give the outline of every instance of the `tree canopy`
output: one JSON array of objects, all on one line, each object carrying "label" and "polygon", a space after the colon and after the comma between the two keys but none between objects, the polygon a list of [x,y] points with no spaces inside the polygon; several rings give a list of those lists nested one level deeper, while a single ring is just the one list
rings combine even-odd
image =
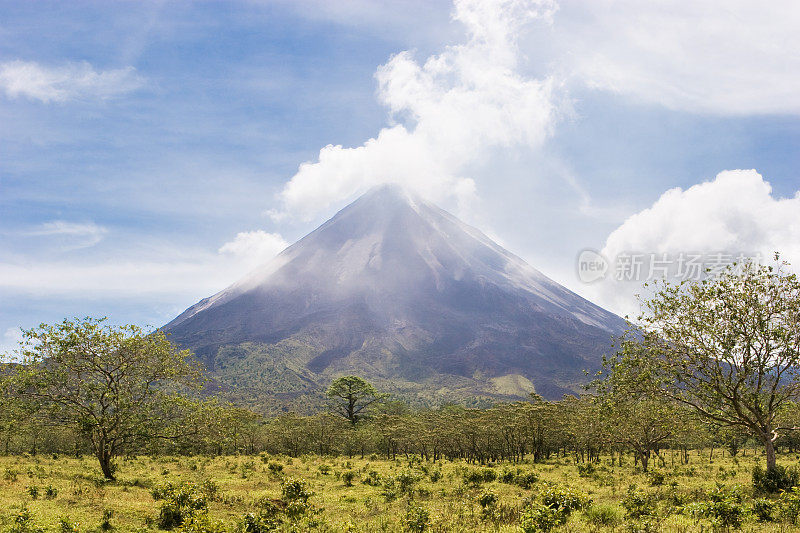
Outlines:
[{"label": "tree canopy", "polygon": [[691,283],[657,282],[655,296],[643,302],[642,329],[624,343],[620,355],[629,375],[639,376],[639,385],[650,386],[661,395],[690,407],[710,423],[742,430],[755,437],[764,445],[768,469],[775,469],[775,442],[781,435],[780,413],[789,402],[797,398],[800,387],[800,283],[795,274],[788,272],[786,262],[771,266],[748,263],[731,266],[718,277]]},{"label": "tree canopy", "polygon": [[327,396],[331,401],[331,405],[334,411],[348,419],[354,426],[362,416],[363,411],[371,405],[385,398],[386,394],[381,394],[367,381],[357,376],[349,375],[334,380],[327,391]]},{"label": "tree canopy", "polygon": [[114,479],[114,459],[128,447],[144,439],[178,438],[192,428],[188,415],[198,403],[185,392],[202,384],[202,367],[194,361],[189,351],[176,350],[161,331],[147,333],[134,325],[111,326],[103,319],[86,318],[82,320],[68,320],[52,325],[43,324],[36,328],[25,331],[21,348],[22,362],[4,369],[5,395],[45,413],[49,423],[73,428],[88,440],[106,478]]}]

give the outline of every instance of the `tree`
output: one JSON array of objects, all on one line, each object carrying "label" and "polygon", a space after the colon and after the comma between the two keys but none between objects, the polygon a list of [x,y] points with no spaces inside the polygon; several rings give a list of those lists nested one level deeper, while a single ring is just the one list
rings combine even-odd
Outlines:
[{"label": "tree", "polygon": [[348,375],[335,379],[327,391],[327,395],[331,400],[334,411],[343,416],[353,425],[362,417],[361,413],[372,404],[386,398],[386,394],[381,394],[367,381],[357,376]]},{"label": "tree", "polygon": [[663,399],[654,389],[654,375],[630,364],[626,358],[627,352],[623,349],[620,354],[604,361],[604,379],[599,379],[592,383],[598,395],[592,399],[598,406],[610,442],[623,445],[633,450],[644,471],[648,470],[649,461],[653,452],[660,456],[658,452],[682,425],[682,421],[688,418],[685,413],[680,413],[674,401]]},{"label": "tree", "polygon": [[105,477],[113,481],[115,469],[114,459],[135,443],[154,438],[176,439],[186,434],[185,415],[197,403],[183,393],[183,387],[198,387],[202,382],[201,366],[193,360],[189,351],[176,351],[161,330],[148,334],[136,326],[129,325],[117,327],[107,325],[104,319],[87,318],[80,321],[65,320],[59,324],[42,326],[25,331],[21,351],[24,361],[10,370],[7,377],[10,393],[23,402],[40,407],[50,423],[76,429],[90,444]]},{"label": "tree", "polygon": [[742,265],[732,265],[719,276],[692,283],[657,282],[655,295],[643,304],[644,312],[640,319],[643,328],[634,339],[623,346],[629,364],[635,365],[640,372],[653,372],[658,389],[668,397],[689,406],[712,424],[742,429],[757,438],[764,445],[768,471],[776,467],[775,443],[784,428],[779,425],[777,417],[787,403],[796,398],[800,389],[800,283],[795,275],[788,272],[786,262],[772,267],[747,262]]}]

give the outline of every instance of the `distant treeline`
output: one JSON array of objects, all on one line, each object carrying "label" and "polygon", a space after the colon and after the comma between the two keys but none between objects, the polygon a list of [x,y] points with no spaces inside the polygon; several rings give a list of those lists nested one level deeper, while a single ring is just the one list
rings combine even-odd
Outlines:
[{"label": "distant treeline", "polygon": [[[435,409],[413,410],[398,402],[387,402],[374,409],[373,414],[354,425],[344,417],[331,413],[303,416],[291,413],[267,419],[246,410],[220,405],[208,409],[204,416],[197,418],[196,425],[179,438],[142,440],[126,449],[128,455],[193,454],[215,455],[271,453],[295,457],[307,454],[351,456],[380,456],[388,458],[418,456],[426,460],[461,459],[477,463],[547,459],[554,455],[572,457],[576,463],[589,462],[610,454],[615,461],[632,461],[646,467],[653,461],[688,461],[690,451],[704,449],[712,454],[725,453],[733,456],[758,450],[758,444],[741,434],[704,425],[688,411],[676,411],[659,426],[646,417],[621,420],[601,405],[597,397],[569,398],[556,402],[534,401],[501,405],[486,409],[473,409],[450,405]],[[0,431],[0,450],[5,454],[93,454],[84,436],[72,429],[55,426],[37,415],[12,420],[4,415]],[[800,435],[791,432],[776,443],[791,453],[800,450]]]}]

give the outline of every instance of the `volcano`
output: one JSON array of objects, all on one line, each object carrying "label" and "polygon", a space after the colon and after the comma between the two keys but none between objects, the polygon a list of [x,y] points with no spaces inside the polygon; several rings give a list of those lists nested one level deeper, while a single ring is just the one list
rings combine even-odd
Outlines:
[{"label": "volcano", "polygon": [[201,300],[164,326],[174,343],[194,351],[207,365],[218,384],[231,399],[267,410],[308,410],[318,403],[331,380],[340,375],[357,374],[398,397],[423,405],[457,402],[473,405],[528,398],[532,391],[550,400],[579,391],[587,373],[598,369],[603,355],[611,350],[614,337],[624,332],[626,321],[559,285],[473,227],[427,201],[396,186],[383,186],[369,191],[265,265],[214,296]]}]

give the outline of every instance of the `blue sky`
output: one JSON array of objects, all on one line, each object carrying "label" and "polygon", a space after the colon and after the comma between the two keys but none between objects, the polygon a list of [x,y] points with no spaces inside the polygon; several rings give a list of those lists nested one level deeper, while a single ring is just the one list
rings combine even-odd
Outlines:
[{"label": "blue sky", "polygon": [[306,2],[0,2],[0,346],[11,346],[19,328],[82,315],[109,315],[116,321],[160,326],[195,301],[221,289],[310,230],[370,186],[386,181],[400,181],[473,223],[558,281],[617,312],[627,312],[633,289],[612,284],[585,286],[575,276],[575,258],[584,247],[604,251],[761,250],[781,249],[792,259],[800,248],[797,224],[800,151],[800,49],[798,8],[791,2],[775,2],[769,10],[734,0],[721,11],[716,2],[678,2],[474,0],[451,2]]}]

